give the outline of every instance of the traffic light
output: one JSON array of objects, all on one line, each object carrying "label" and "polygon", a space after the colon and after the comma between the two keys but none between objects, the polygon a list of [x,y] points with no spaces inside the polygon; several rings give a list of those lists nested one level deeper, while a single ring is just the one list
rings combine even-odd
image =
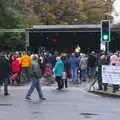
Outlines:
[{"label": "traffic light", "polygon": [[52,39],[52,42],[57,43],[55,42],[59,42],[55,39]]},{"label": "traffic light", "polygon": [[101,23],[101,41],[106,42],[110,42],[110,21],[108,20],[102,20]]},{"label": "traffic light", "polygon": [[57,37],[56,37],[52,39],[53,44],[54,43],[58,43],[59,42],[59,38]]}]

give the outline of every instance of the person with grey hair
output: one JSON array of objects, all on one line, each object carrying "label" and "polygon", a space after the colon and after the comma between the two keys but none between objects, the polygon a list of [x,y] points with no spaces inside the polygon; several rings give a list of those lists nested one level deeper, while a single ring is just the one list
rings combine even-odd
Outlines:
[{"label": "person with grey hair", "polygon": [[57,61],[54,68],[54,72],[56,77],[56,80],[58,84],[58,86],[57,90],[61,90],[63,87],[63,82],[62,77],[64,70],[64,65],[60,57],[58,55],[56,58]]},{"label": "person with grey hair", "polygon": [[43,95],[40,84],[40,81],[39,81],[41,77],[41,70],[39,66],[38,60],[38,56],[34,55],[33,54],[32,61],[30,68],[30,73],[32,80],[32,84],[29,90],[28,91],[27,96],[26,94],[25,100],[32,101],[32,99],[30,97],[36,87],[36,89],[37,90],[40,100],[45,100],[47,99],[43,97]]},{"label": "person with grey hair", "polygon": [[84,54],[83,53],[79,62],[79,66],[81,73],[81,80],[84,81],[88,80],[87,66],[88,61],[88,57]]}]

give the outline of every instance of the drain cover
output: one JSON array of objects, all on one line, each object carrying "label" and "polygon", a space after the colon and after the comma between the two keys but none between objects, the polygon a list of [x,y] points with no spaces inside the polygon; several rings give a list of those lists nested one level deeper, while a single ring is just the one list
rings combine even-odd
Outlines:
[{"label": "drain cover", "polygon": [[79,114],[84,116],[84,118],[88,118],[86,119],[93,117],[91,116],[95,116],[99,114],[91,113],[81,113]]},{"label": "drain cover", "polygon": [[99,114],[91,113],[80,113],[80,115],[85,115],[90,116],[97,115]]},{"label": "drain cover", "polygon": [[12,106],[14,104],[0,104],[0,106]]},{"label": "drain cover", "polygon": [[34,111],[36,112],[32,112],[32,114],[40,114],[40,112]]}]

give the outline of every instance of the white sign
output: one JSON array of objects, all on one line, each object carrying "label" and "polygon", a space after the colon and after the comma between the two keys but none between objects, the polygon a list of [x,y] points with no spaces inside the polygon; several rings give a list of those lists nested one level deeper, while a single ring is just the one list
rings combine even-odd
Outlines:
[{"label": "white sign", "polygon": [[106,65],[102,65],[102,81],[103,83],[116,84],[120,84],[120,66]]},{"label": "white sign", "polygon": [[101,50],[105,51],[106,49],[105,42],[101,42],[100,47]]}]

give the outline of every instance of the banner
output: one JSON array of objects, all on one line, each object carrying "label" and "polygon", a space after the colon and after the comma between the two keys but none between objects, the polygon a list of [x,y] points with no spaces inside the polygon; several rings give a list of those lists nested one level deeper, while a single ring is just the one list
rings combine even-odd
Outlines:
[{"label": "banner", "polygon": [[106,65],[102,65],[102,81],[103,83],[116,84],[120,84],[120,66]]}]

